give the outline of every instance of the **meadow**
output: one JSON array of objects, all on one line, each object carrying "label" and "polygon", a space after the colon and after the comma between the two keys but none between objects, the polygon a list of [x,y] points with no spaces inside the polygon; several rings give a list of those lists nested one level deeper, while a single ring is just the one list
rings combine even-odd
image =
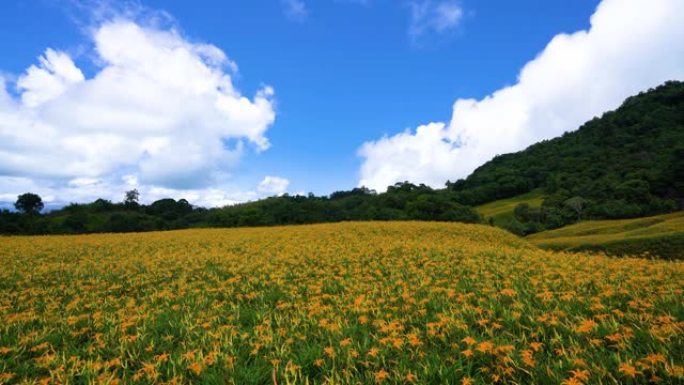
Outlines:
[{"label": "meadow", "polygon": [[541,189],[537,189],[525,194],[520,195],[510,198],[497,200],[475,207],[476,211],[484,218],[487,219],[492,218],[496,224],[501,223],[506,221],[515,219],[514,212],[516,206],[522,203],[527,203],[530,208],[538,208],[542,205],[545,195]]},{"label": "meadow", "polygon": [[674,213],[634,219],[586,221],[558,229],[530,235],[526,239],[540,247],[553,250],[578,251],[584,252],[597,251],[619,255],[631,255],[654,256],[673,259],[684,259],[684,211]]},{"label": "meadow", "polygon": [[502,230],[488,226],[447,223],[396,222],[348,223],[284,227],[194,230],[148,233],[0,238],[0,384],[121,384],[125,383],[206,384],[601,384],[684,383],[684,266],[682,262],[576,254],[543,250]]}]

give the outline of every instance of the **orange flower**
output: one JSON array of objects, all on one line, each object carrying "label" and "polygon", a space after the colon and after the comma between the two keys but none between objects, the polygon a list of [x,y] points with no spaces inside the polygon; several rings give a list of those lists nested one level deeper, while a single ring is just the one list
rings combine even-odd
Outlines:
[{"label": "orange flower", "polygon": [[161,355],[157,355],[154,357],[155,361],[160,362],[164,362],[168,361],[169,357],[169,355],[167,354],[159,354]]},{"label": "orange flower", "polygon": [[585,320],[578,326],[574,329],[579,333],[587,333],[593,330],[597,325],[596,321],[590,320]]},{"label": "orange flower", "polygon": [[541,350],[543,346],[543,343],[537,342],[533,342],[531,343],[530,344],[530,348],[535,352],[537,352]]},{"label": "orange flower", "polygon": [[585,370],[578,369],[569,371],[573,374],[573,378],[575,378],[579,380],[584,382],[588,380],[590,374],[589,370]]},{"label": "orange flower", "polygon": [[192,363],[187,366],[187,368],[188,370],[198,376],[202,373],[203,369],[203,368],[199,363],[195,362]]},{"label": "orange flower", "polygon": [[388,379],[390,374],[383,369],[382,369],[374,374],[374,378],[376,383],[381,383]]},{"label": "orange flower", "polygon": [[493,350],[494,346],[491,342],[486,341],[479,344],[478,345],[476,349],[477,350],[483,353],[485,353],[489,352]]},{"label": "orange flower", "polygon": [[619,366],[619,372],[629,377],[634,378],[638,373],[636,369],[636,368],[629,364],[625,363],[621,363]]},{"label": "orange flower", "polygon": [[583,385],[583,384],[580,380],[575,377],[570,377],[572,378],[565,379],[565,380],[561,382],[561,385]]}]

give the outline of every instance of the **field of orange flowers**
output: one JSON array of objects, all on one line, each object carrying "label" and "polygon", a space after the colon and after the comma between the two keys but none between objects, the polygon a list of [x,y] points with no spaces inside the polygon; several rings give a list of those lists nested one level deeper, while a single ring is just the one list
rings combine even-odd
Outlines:
[{"label": "field of orange flowers", "polygon": [[503,231],[484,226],[411,222],[407,223],[348,223],[274,228],[198,230],[137,234],[0,238],[0,383],[39,384],[149,383],[266,384],[599,384],[684,383],[684,263],[545,252]]}]

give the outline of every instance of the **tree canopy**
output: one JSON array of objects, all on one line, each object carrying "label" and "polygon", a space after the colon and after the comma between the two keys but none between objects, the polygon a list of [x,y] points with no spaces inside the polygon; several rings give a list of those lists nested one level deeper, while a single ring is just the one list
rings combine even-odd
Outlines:
[{"label": "tree canopy", "polygon": [[17,210],[23,213],[30,214],[36,214],[40,212],[44,207],[42,199],[39,195],[32,193],[23,193],[25,194],[19,195],[14,205]]}]

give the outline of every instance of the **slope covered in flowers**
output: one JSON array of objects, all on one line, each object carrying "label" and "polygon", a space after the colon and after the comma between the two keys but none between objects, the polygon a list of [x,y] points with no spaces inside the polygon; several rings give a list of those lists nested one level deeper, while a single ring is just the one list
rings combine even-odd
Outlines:
[{"label": "slope covered in flowers", "polygon": [[451,384],[520,383],[557,384],[674,383],[684,381],[684,263],[544,252],[505,232],[487,226],[416,222],[408,223],[351,223],[251,229],[199,230],[139,234],[0,238],[0,383],[89,383],[374,384],[447,383]]}]

